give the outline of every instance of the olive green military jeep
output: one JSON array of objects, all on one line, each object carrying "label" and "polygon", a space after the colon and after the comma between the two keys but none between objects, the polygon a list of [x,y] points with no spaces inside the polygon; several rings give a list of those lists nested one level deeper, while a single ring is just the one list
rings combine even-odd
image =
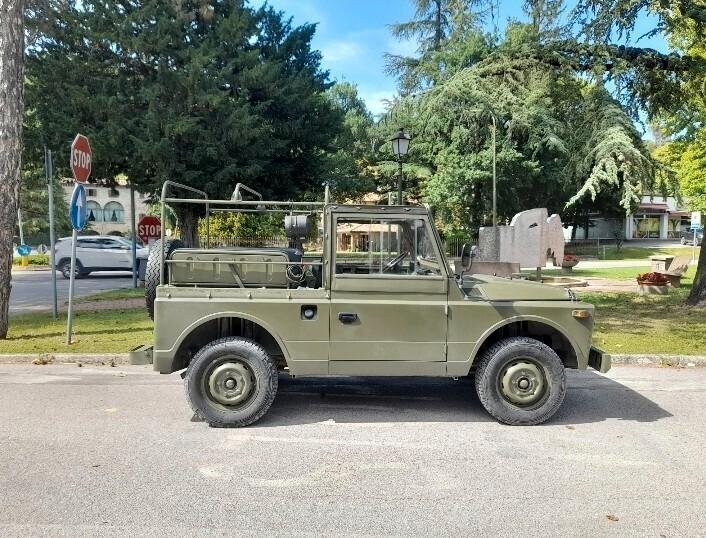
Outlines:
[{"label": "olive green military jeep", "polygon": [[[201,206],[206,216],[221,211],[281,213],[289,242],[275,246],[224,246],[222,241],[207,236],[201,248],[184,248],[178,240],[161,239],[150,252],[145,285],[148,310],[154,319],[154,342],[151,359],[158,373],[182,371],[187,395],[196,414],[213,426],[246,426],[264,416],[276,396],[280,373],[296,376],[429,376],[459,378],[472,375],[480,402],[490,414],[505,424],[534,425],[549,419],[561,405],[566,391],[565,369],[592,367],[604,373],[610,368],[610,356],[591,346],[594,306],[577,301],[572,292],[528,281],[472,274],[471,249],[464,246],[460,276],[450,266],[427,208],[416,206],[345,205],[324,203],[263,201],[255,191],[238,184],[231,200],[209,200],[204,192],[167,181],[161,195],[163,218],[166,205],[191,203]],[[176,194],[187,190],[197,195],[188,199]],[[244,190],[257,199],[243,200]]]}]

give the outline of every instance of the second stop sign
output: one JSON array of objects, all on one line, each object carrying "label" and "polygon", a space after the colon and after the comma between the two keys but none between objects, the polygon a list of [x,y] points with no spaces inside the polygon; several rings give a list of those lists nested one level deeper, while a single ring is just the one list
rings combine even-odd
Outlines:
[{"label": "second stop sign", "polygon": [[161,222],[157,217],[149,216],[145,216],[139,221],[137,229],[137,235],[143,243],[148,243],[150,239],[156,239],[160,237],[161,233]]}]

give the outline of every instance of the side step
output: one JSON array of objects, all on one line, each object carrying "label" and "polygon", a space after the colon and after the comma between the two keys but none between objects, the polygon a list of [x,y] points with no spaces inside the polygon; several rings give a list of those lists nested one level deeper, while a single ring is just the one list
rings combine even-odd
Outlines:
[{"label": "side step", "polygon": [[153,363],[153,346],[149,345],[142,345],[132,350],[128,353],[129,359],[129,364],[134,365],[147,365]]}]

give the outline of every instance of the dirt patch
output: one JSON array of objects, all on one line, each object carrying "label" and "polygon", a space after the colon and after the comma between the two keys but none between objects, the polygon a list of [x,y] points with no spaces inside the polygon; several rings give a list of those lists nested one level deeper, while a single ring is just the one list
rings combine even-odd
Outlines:
[{"label": "dirt patch", "polygon": [[616,292],[638,293],[638,287],[636,282],[632,280],[625,280],[611,279],[592,277],[584,277],[584,279],[588,284],[588,286],[576,291],[593,291]]}]

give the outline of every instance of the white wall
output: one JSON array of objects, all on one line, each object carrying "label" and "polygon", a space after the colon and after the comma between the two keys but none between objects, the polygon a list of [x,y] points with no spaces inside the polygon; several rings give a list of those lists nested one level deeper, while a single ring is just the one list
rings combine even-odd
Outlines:
[{"label": "white wall", "polygon": [[[87,200],[89,211],[92,206],[91,201],[99,205],[101,210],[93,212],[97,219],[86,228],[92,230],[103,236],[117,232],[123,235],[128,235],[131,230],[130,197],[130,189],[126,186],[118,185],[113,188],[88,184],[86,188]],[[136,224],[147,211],[147,207],[145,203],[145,195],[136,191],[135,200]],[[62,184],[65,199],[69,204],[74,187],[74,183]],[[117,222],[110,220],[113,215],[117,218]],[[110,203],[116,201],[119,206]],[[121,205],[122,212],[118,209]]]}]

